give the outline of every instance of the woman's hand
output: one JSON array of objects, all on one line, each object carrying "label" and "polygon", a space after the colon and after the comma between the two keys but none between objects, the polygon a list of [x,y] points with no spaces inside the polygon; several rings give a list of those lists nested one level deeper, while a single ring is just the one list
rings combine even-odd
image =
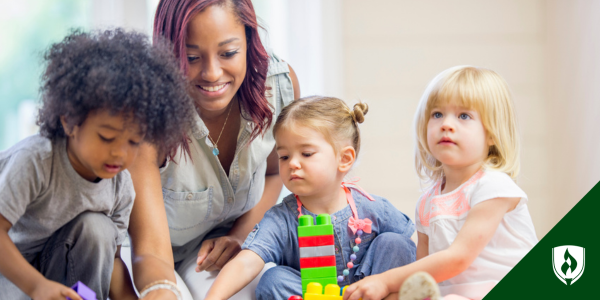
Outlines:
[{"label": "woman's hand", "polygon": [[343,300],[357,300],[362,298],[362,300],[379,300],[383,299],[390,293],[387,286],[384,282],[382,278],[380,278],[381,274],[366,277],[363,279],[353,284],[346,288],[344,293]]},{"label": "woman's hand", "polygon": [[44,279],[37,285],[30,295],[33,300],[65,300],[67,296],[73,300],[82,300],[82,298],[72,289],[59,283],[50,280]]},{"label": "woman's hand", "polygon": [[243,241],[231,235],[227,235],[221,237],[210,239],[203,241],[198,254],[196,272],[221,270],[225,264],[240,252]]}]

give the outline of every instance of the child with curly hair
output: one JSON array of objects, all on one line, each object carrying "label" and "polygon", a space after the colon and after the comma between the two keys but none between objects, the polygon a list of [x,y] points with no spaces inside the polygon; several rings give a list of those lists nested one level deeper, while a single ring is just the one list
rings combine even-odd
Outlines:
[{"label": "child with curly hair", "polygon": [[145,35],[116,30],[90,33],[75,31],[59,43],[53,45],[44,56],[47,66],[42,79],[42,104],[38,118],[41,134],[28,137],[0,154],[0,261],[0,299],[82,299],[69,286],[81,281],[92,289],[99,299],[137,299],[130,283],[127,270],[120,259],[120,247],[126,236],[135,193],[128,168],[143,143],[151,143],[165,153],[171,153],[183,140],[193,120],[193,104],[186,92],[186,84],[167,45],[152,46]]},{"label": "child with curly hair", "polygon": [[469,66],[458,66],[443,71],[431,81],[420,101],[415,117],[416,156],[415,161],[417,172],[422,180],[428,187],[417,203],[415,220],[418,235],[417,262],[366,279],[348,287],[344,300],[371,299],[381,299],[400,289],[400,299],[408,300],[425,299],[440,299],[440,294],[447,299],[482,299],[538,242],[527,205],[528,196],[515,182],[520,167],[519,154],[519,142],[514,107],[508,86],[502,77],[492,70]]},{"label": "child with curly hair", "polygon": [[341,99],[315,96],[296,100],[282,110],[273,129],[279,161],[279,173],[285,186],[293,193],[268,211],[260,223],[256,225],[242,246],[243,250],[221,270],[206,299],[216,300],[229,298],[253,280],[261,271],[266,263],[272,262],[278,265],[267,270],[262,276],[256,289],[256,299],[286,299],[293,295],[301,295],[303,290],[300,270],[302,257],[306,257],[299,247],[298,231],[299,217],[303,215],[311,216],[315,221],[320,214],[330,214],[334,230],[333,248],[328,256],[335,257],[335,271],[339,285],[346,285],[362,279],[414,261],[416,247],[410,238],[414,231],[414,223],[384,198],[368,194],[354,183],[343,179],[351,169],[359,153],[361,143],[359,126],[368,110],[366,103],[358,103],[351,110]]}]

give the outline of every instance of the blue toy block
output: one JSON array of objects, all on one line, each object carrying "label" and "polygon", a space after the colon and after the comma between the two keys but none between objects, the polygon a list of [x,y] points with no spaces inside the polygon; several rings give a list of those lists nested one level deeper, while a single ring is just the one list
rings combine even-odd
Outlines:
[{"label": "blue toy block", "polygon": [[[84,284],[82,282],[78,281],[76,284],[71,287],[71,288],[81,296],[83,300],[97,300],[96,295],[96,293]],[[68,300],[72,300],[71,298],[67,297]]]}]

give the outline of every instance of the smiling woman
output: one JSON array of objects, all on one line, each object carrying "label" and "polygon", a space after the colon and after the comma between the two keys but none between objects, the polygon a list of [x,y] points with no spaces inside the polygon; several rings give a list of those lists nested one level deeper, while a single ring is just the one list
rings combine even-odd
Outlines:
[{"label": "smiling woman", "polygon": [[[154,20],[154,35],[157,40],[165,38],[173,43],[174,53],[190,85],[190,92],[196,107],[196,124],[188,134],[188,140],[171,159],[165,161],[165,155],[152,147],[142,147],[140,156],[131,169],[137,197],[130,224],[133,252],[132,259],[136,286],[140,289],[152,285],[159,280],[175,281],[174,268],[185,284],[179,283],[180,288],[189,290],[194,299],[203,299],[214,278],[208,271],[217,271],[240,251],[243,242],[252,228],[276,201],[282,186],[278,173],[278,166],[271,126],[281,109],[299,96],[297,77],[287,63],[265,49],[260,40],[255,12],[251,0],[164,0],[159,3]],[[145,299],[167,299],[175,296],[169,291],[159,289],[149,293]],[[241,299],[254,298],[254,289],[251,285],[237,296]]]},{"label": "smiling woman", "polygon": [[[232,12],[217,6],[211,6],[200,12],[192,19],[188,28],[188,38],[186,42],[186,47],[188,67],[187,75],[190,81],[196,88],[197,93],[195,97],[200,113],[205,116],[216,115],[228,106],[243,82],[246,74],[246,51],[247,45],[245,37],[245,27],[231,16]],[[212,41],[216,44],[210,44],[202,41]]]}]

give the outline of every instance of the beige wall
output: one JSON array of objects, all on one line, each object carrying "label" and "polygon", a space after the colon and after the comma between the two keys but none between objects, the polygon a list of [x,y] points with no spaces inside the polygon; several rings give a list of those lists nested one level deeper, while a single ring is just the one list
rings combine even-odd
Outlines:
[{"label": "beige wall", "polygon": [[[490,68],[503,75],[512,89],[519,119],[522,144],[522,171],[518,183],[530,197],[529,207],[539,238],[545,235],[572,206],[600,179],[599,172],[591,169],[600,167],[600,160],[594,157],[598,152],[600,142],[594,140],[596,147],[591,149],[591,136],[600,137],[596,113],[600,112],[597,102],[598,89],[590,87],[573,94],[575,88],[595,84],[591,72],[597,81],[600,68],[598,54],[585,47],[589,38],[595,38],[597,50],[598,43],[600,2],[588,1],[466,1],[401,1],[397,0],[373,1],[346,0],[342,2],[343,15],[344,99],[351,104],[359,99],[369,102],[371,109],[363,126],[363,146],[360,161],[354,173],[362,178],[361,185],[370,192],[384,196],[412,218],[416,202],[420,194],[420,186],[414,169],[412,127],[413,114],[426,84],[439,72],[451,66],[468,64]],[[593,124],[597,125],[584,131],[580,127]],[[597,94],[595,98],[588,96],[592,90]],[[587,60],[595,61],[594,67],[588,65]],[[566,40],[576,45],[564,46]]]},{"label": "beige wall", "polygon": [[[360,183],[367,191],[386,197],[413,219],[420,188],[413,166],[412,118],[418,101],[428,81],[439,72],[453,65],[470,64],[491,68],[500,73],[512,88],[519,118],[522,143],[522,172],[518,182],[530,197],[529,207],[539,238],[545,235],[600,179],[600,46],[600,1],[594,0],[426,0],[422,1],[406,0],[253,0],[257,13],[269,31],[271,42],[265,42],[294,67],[299,77],[303,95],[322,94],[341,97],[351,104],[361,98],[372,106],[362,127],[364,139],[359,162],[353,173],[363,178]],[[150,32],[152,17],[158,0],[94,0],[94,26],[124,26]]]},{"label": "beige wall", "polygon": [[547,6],[547,55],[546,59],[547,69],[547,101],[550,111],[549,118],[545,124],[547,135],[546,147],[552,151],[547,160],[550,164],[549,172],[551,177],[548,186],[552,196],[549,204],[554,210],[551,218],[555,223],[584,196],[600,179],[600,1],[592,0],[578,0],[576,1],[548,1]]}]

